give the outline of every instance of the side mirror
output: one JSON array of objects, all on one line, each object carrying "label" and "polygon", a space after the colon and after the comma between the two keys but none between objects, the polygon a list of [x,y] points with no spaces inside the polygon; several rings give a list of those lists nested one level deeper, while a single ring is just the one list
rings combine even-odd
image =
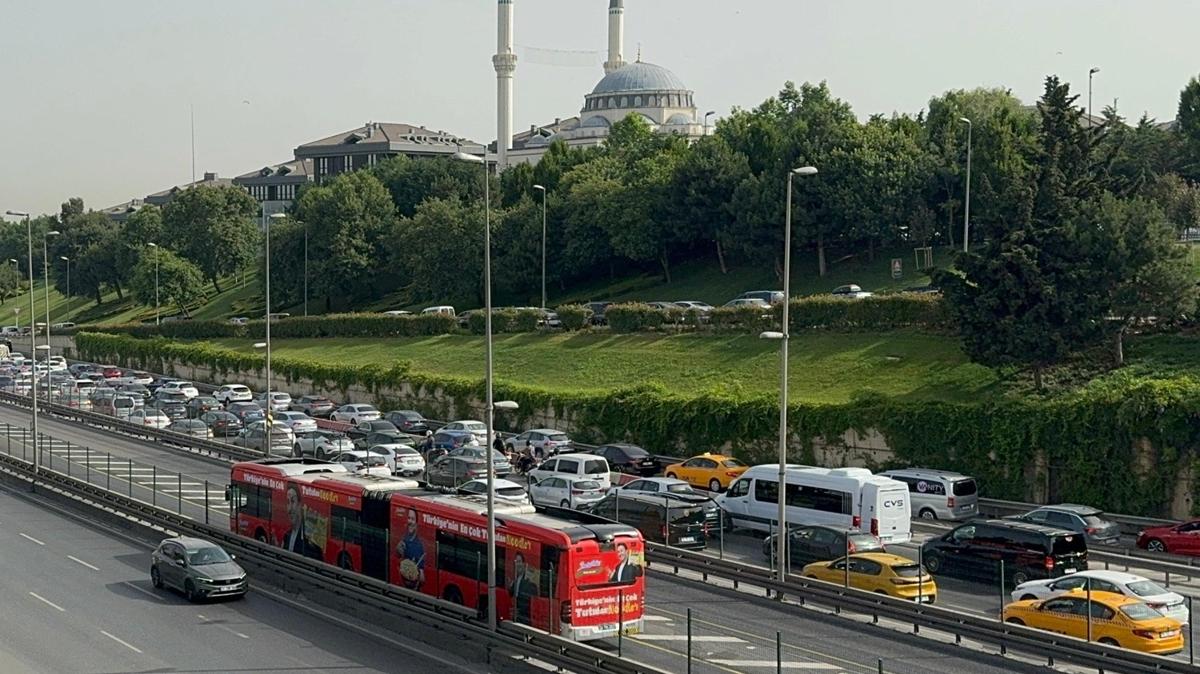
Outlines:
[{"label": "side mirror", "polygon": [[224,500],[229,503],[232,499],[232,486],[226,486],[224,490]]},{"label": "side mirror", "polygon": [[176,559],[175,560],[175,564],[180,567],[182,568],[186,568],[187,564],[186,560],[182,558],[178,558]]},{"label": "side mirror", "polygon": [[231,560],[235,560],[237,559],[236,555],[232,554],[230,554],[230,558]]}]

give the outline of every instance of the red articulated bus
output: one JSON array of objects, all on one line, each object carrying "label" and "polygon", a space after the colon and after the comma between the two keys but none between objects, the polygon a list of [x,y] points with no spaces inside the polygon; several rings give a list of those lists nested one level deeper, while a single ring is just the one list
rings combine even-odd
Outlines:
[{"label": "red articulated bus", "polygon": [[[487,594],[486,501],[481,497],[465,497],[424,488],[415,481],[347,473],[343,466],[315,460],[282,458],[234,464],[231,476],[231,528],[235,532],[398,585],[485,611]],[[579,512],[562,519],[535,512],[530,506],[497,506],[497,616],[581,641],[616,636],[619,625],[626,634],[642,631],[644,603],[644,543],[638,529]]]}]

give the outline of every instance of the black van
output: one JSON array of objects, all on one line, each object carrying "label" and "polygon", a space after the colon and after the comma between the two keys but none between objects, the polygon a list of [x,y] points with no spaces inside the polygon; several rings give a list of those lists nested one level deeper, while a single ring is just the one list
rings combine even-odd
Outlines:
[{"label": "black van", "polygon": [[640,530],[645,540],[684,548],[703,549],[707,546],[706,512],[703,506],[672,499],[668,500],[659,496],[630,493],[610,494],[589,509],[594,514],[614,521],[633,526]]},{"label": "black van", "polygon": [[1032,579],[1053,578],[1088,569],[1086,539],[1078,533],[1019,521],[980,519],[960,526],[940,537],[925,542],[922,546],[922,562],[931,573],[955,576],[981,582],[995,583],[999,579],[1002,560],[1005,582],[1011,587]]}]

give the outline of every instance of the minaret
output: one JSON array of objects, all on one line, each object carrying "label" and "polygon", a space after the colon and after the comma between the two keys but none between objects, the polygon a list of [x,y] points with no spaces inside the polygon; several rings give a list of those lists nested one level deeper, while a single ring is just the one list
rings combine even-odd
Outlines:
[{"label": "minaret", "polygon": [[497,74],[497,100],[498,118],[497,141],[497,171],[507,168],[507,153],[512,140],[513,130],[513,77],[517,63],[517,57],[514,52],[513,31],[513,0],[498,0],[498,49],[492,60]]},{"label": "minaret", "polygon": [[604,64],[604,69],[606,74],[610,73],[625,65],[623,58],[624,14],[623,0],[610,0],[608,14],[608,59]]}]

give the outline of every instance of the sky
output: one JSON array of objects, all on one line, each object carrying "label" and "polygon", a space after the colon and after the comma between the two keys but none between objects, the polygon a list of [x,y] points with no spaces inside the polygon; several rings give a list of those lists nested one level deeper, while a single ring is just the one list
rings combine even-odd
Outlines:
[{"label": "sky", "polygon": [[[66,198],[80,195],[89,208],[103,208],[190,181],[192,166],[190,115],[195,112],[195,175],[210,171],[227,178],[291,158],[295,146],[375,121],[412,123],[482,141],[495,139],[495,0],[0,0],[0,209],[55,213]],[[1088,68],[1101,67],[1094,81],[1095,110],[1115,101],[1126,118],[1174,119],[1180,90],[1200,69],[1193,31],[1200,22],[1200,1],[1173,0],[626,0],[626,60],[641,59],[672,69],[694,91],[699,113],[755,106],[790,81],[827,81],[834,95],[850,103],[859,116],[922,111],[931,97],[951,89],[1000,86],[1031,103],[1040,95],[1044,76],[1056,73],[1086,100]],[[607,29],[607,0],[515,0],[516,84],[514,131],[577,114],[585,95],[603,75]]]}]

